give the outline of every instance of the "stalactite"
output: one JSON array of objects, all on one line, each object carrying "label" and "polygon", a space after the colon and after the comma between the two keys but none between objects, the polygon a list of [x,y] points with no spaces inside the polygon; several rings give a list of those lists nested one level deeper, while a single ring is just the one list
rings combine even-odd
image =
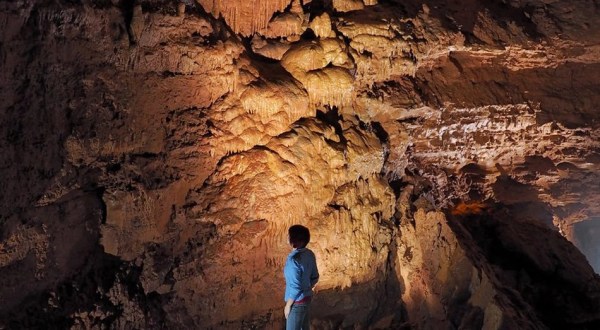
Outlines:
[{"label": "stalactite", "polygon": [[275,12],[283,12],[291,2],[290,0],[241,0],[237,1],[233,0],[196,0],[202,5],[204,9],[216,16],[223,15],[225,20],[235,32],[246,36],[250,36],[257,32],[263,32],[267,27],[269,21]]}]

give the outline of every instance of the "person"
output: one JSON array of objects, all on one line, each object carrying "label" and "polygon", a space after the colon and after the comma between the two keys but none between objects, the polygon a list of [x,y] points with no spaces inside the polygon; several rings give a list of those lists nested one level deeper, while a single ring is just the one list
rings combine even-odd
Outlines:
[{"label": "person", "polygon": [[315,256],[313,252],[306,247],[310,240],[310,233],[309,229],[301,225],[294,225],[289,228],[288,234],[289,243],[293,249],[287,258],[284,268],[285,283],[286,283],[284,299],[286,303],[284,309],[287,330],[308,330],[310,326],[310,306],[313,294],[313,288],[318,281],[319,277]]}]

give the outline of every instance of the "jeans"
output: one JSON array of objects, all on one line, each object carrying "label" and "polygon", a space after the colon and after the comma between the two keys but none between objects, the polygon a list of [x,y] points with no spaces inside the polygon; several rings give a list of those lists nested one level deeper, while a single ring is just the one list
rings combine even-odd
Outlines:
[{"label": "jeans", "polygon": [[292,305],[290,312],[286,321],[286,330],[310,330],[310,312],[309,314],[310,307],[310,303],[304,303],[302,304],[296,304]]}]

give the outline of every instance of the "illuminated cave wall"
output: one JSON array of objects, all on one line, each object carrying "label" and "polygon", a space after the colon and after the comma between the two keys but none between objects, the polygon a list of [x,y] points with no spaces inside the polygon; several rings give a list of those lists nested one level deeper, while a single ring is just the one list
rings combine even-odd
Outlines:
[{"label": "illuminated cave wall", "polygon": [[377,0],[116,1],[19,0],[0,2],[0,177],[3,183],[0,213],[0,328],[33,328],[51,325],[63,328],[277,328],[283,324],[283,262],[287,253],[286,230],[293,222],[308,225],[322,275],[313,304],[313,326],[318,329],[358,328],[589,329],[600,326],[599,229],[600,201],[600,81],[600,30],[595,23],[600,14],[598,1],[411,1]]}]

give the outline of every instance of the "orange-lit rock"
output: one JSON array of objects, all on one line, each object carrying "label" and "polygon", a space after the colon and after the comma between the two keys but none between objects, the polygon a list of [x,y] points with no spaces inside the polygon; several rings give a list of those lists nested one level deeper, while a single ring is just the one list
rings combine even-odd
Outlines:
[{"label": "orange-lit rock", "polygon": [[253,34],[258,31],[263,31],[267,26],[274,13],[283,11],[293,1],[289,0],[252,0],[248,1],[210,0],[196,0],[206,11],[217,17],[222,16],[233,30],[237,33],[248,36]]},{"label": "orange-lit rock", "polygon": [[338,0],[333,1],[265,0],[233,1],[49,1],[17,0],[0,2],[0,178],[3,184],[0,208],[0,328],[282,328],[283,261],[289,251],[285,232],[292,223],[308,225],[322,276],[313,302],[313,327],[318,329],[489,328],[598,328],[600,308],[600,252],[599,117],[600,31],[597,27],[598,7],[586,2],[511,1],[481,2]]},{"label": "orange-lit rock", "polygon": [[326,105],[343,107],[348,105],[353,95],[354,85],[354,79],[348,70],[354,66],[352,60],[344,50],[343,44],[339,39],[331,38],[323,39],[318,42],[312,42],[300,43],[294,46],[283,55],[281,62],[282,66],[296,79],[301,82],[308,93],[313,106],[321,106]]},{"label": "orange-lit rock", "polygon": [[[291,224],[302,223],[314,229],[312,248],[321,262],[319,290],[329,290],[374,280],[377,275],[376,267],[383,267],[387,258],[391,232],[386,221],[392,216],[393,192],[385,181],[370,173],[373,166],[383,166],[381,145],[376,142],[368,145],[369,133],[355,129],[343,135],[348,141],[347,148],[343,147],[333,128],[314,121],[300,121],[292,130],[273,139],[263,148],[240,153],[226,158],[204,187],[188,197],[190,226],[213,227],[213,237],[205,247],[180,252],[200,256],[189,260],[191,264],[175,268],[176,274],[195,267],[203,270],[203,275],[178,278],[176,295],[188,303],[183,305],[177,303],[178,308],[185,308],[196,320],[198,324],[217,324],[222,321],[251,318],[259,305],[262,314],[279,308],[283,293],[281,268],[287,252],[286,231]],[[206,282],[223,274],[235,274],[235,286],[228,281],[214,281],[210,288],[205,287]],[[208,310],[201,308],[208,300],[215,308]],[[249,288],[247,294],[240,293],[239,287]]]},{"label": "orange-lit rock", "polygon": [[271,59],[280,60],[287,51],[291,46],[290,42],[285,41],[273,40],[265,39],[258,36],[254,36],[252,40],[252,48],[254,52],[261,55]]},{"label": "orange-lit rock", "polygon": [[[518,324],[504,314],[508,308],[512,314],[517,312],[522,319],[526,319],[525,311],[520,311],[514,306],[504,306],[500,294],[484,270],[477,268],[470,260],[441,213],[419,211],[415,215],[413,224],[406,222],[401,228],[403,234],[398,252],[400,261],[397,265],[397,274],[404,280],[406,288],[403,294],[403,300],[407,307],[409,315],[413,316],[414,326],[418,328],[427,327],[445,328],[455,324],[468,328],[486,328],[495,329],[504,326],[514,327]],[[466,300],[465,309],[458,313],[453,308],[458,300]],[[540,326],[539,322],[527,326]]]}]

